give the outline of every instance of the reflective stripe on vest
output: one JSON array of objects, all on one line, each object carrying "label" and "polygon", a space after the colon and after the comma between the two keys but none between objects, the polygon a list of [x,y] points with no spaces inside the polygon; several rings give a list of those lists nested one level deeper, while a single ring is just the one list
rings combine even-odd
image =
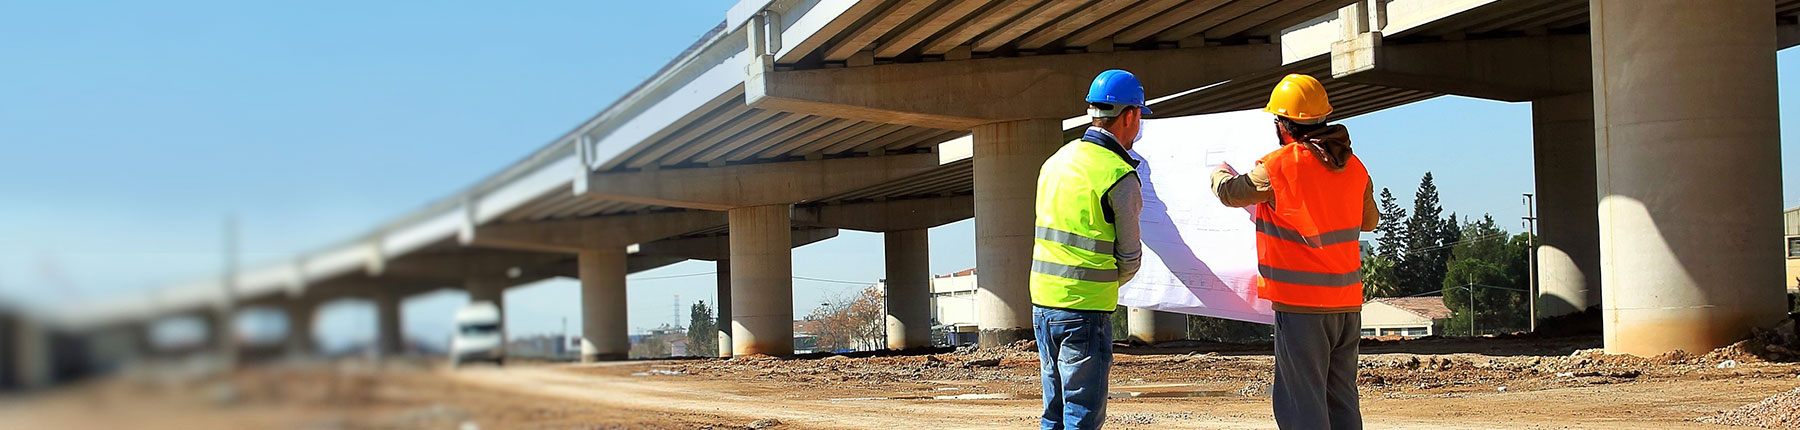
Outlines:
[{"label": "reflective stripe on vest", "polygon": [[1047,227],[1039,226],[1036,230],[1036,238],[1058,243],[1101,254],[1112,255],[1114,251],[1114,242],[1106,241],[1084,237],[1071,233]]},{"label": "reflective stripe on vest", "polygon": [[1305,145],[1288,144],[1264,157],[1260,162],[1269,173],[1274,202],[1259,205],[1255,220],[1259,261],[1259,296],[1274,302],[1296,306],[1331,308],[1359,306],[1362,302],[1361,248],[1359,240],[1362,222],[1364,195],[1369,185],[1367,173],[1360,160],[1352,155],[1344,169],[1334,172],[1317,159]]},{"label": "reflective stripe on vest", "polygon": [[1081,310],[1112,311],[1117,305],[1118,273],[1115,250],[1116,228],[1104,218],[1104,194],[1121,179],[1135,170],[1115,153],[1095,143],[1078,140],[1066,144],[1047,160],[1040,169],[1034,215],[1036,228],[1029,281],[1033,303],[1042,306]]}]

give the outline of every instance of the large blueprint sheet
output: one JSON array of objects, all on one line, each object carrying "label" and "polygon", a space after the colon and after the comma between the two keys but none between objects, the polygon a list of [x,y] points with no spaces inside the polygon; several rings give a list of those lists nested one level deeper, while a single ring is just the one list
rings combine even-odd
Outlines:
[{"label": "large blueprint sheet", "polygon": [[1271,115],[1258,111],[1234,112],[1144,121],[1143,138],[1134,145],[1133,154],[1141,162],[1137,169],[1143,185],[1142,239],[1144,246],[1143,264],[1137,275],[1120,289],[1120,305],[1270,324],[1275,317],[1268,301],[1257,298],[1255,284],[1257,269],[1253,215],[1255,208],[1230,208],[1220,204],[1210,189],[1210,173],[1222,162],[1228,162],[1240,172],[1247,172],[1259,158],[1278,147]]}]

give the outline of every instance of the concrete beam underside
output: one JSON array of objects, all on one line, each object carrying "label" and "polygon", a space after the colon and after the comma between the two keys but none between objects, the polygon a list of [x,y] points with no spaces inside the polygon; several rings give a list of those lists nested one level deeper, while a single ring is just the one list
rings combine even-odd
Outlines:
[{"label": "concrete beam underside", "polygon": [[1701,353],[1745,338],[1753,327],[1769,325],[1785,317],[1786,305],[1780,249],[1761,245],[1780,234],[1781,189],[1775,29],[1773,1],[1696,2],[1680,0],[1590,0],[1596,133],[1604,345],[1608,352],[1650,356],[1677,350]]},{"label": "concrete beam underside", "polygon": [[1150,99],[1176,93],[1280,65],[1279,47],[1273,44],[1247,45],[965,60],[774,72],[768,58],[756,59],[745,82],[746,101],[751,107],[884,123],[951,129],[971,129],[984,124],[1042,118],[1066,118],[1081,115],[1085,106],[1070,95],[1083,94],[1095,75],[1107,69],[1126,69],[1139,76]]},{"label": "concrete beam underside", "polygon": [[709,228],[725,225],[725,213],[712,211],[682,211],[677,212],[491,224],[477,227],[466,245],[567,254],[576,254],[586,250],[621,248],[636,243],[648,242]]},{"label": "concrete beam underside", "polygon": [[719,211],[742,207],[790,204],[857,190],[902,179],[926,172],[939,166],[939,156],[933,152],[876,156],[760,163],[710,167],[593,173],[589,177],[586,197],[606,200]]},{"label": "concrete beam underside", "polygon": [[795,211],[795,223],[799,225],[852,229],[861,231],[882,232],[931,228],[973,217],[974,200],[971,195],[878,201],[874,202],[797,207]]},{"label": "concrete beam underside", "polygon": [[1521,102],[1574,93],[1587,93],[1591,85],[1588,35],[1552,35],[1384,45],[1379,32],[1361,34],[1357,38],[1334,43],[1332,53],[1333,77],[1341,81],[1513,102]]}]

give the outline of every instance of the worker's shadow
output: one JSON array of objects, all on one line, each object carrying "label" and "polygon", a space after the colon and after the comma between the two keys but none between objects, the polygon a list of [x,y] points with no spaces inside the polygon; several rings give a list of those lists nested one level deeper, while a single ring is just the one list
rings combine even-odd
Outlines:
[{"label": "worker's shadow", "polygon": [[1217,273],[1197,256],[1192,247],[1180,233],[1178,226],[1169,214],[1169,208],[1161,199],[1152,177],[1152,164],[1135,153],[1131,155],[1140,162],[1136,169],[1142,184],[1142,194],[1144,205],[1140,221],[1143,245],[1154,252],[1185,287],[1194,293],[1206,290],[1228,290],[1229,286]]}]

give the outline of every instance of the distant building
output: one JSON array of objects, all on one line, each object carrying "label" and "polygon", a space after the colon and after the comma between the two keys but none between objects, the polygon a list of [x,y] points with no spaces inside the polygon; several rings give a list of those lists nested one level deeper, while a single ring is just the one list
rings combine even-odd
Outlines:
[{"label": "distant building", "polygon": [[526,358],[551,361],[571,361],[577,359],[576,351],[567,348],[568,343],[563,335],[541,334],[515,337],[508,340],[506,348],[507,354],[511,357]]},{"label": "distant building", "polygon": [[933,343],[939,345],[960,345],[977,343],[979,331],[977,321],[978,315],[976,295],[976,269],[971,268],[966,270],[944,275],[934,276],[931,282],[931,303],[933,327]]},{"label": "distant building", "polygon": [[1444,323],[1452,316],[1451,311],[1444,305],[1442,296],[1429,297],[1383,298],[1372,300],[1364,304],[1361,318],[1362,322],[1361,335],[1367,337],[1396,335],[1408,337],[1417,337],[1441,334]]}]

